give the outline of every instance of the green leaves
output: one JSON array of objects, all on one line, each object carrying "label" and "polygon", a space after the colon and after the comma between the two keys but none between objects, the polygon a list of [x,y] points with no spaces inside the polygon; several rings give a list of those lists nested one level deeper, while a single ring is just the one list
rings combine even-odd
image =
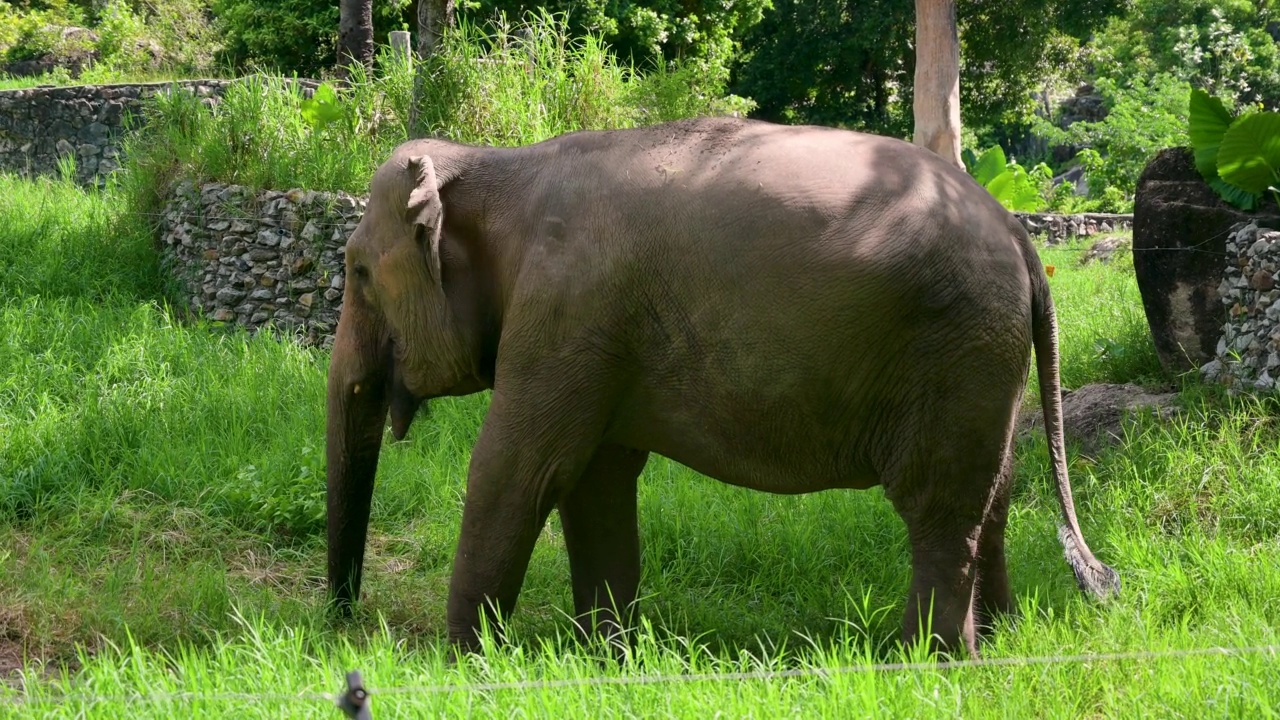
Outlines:
[{"label": "green leaves", "polygon": [[971,151],[965,150],[964,158],[973,178],[1004,206],[1008,209],[1016,211],[1033,212],[1042,209],[1046,204],[1040,188],[1047,170],[1040,172],[1039,166],[1031,175],[1017,163],[1009,163],[1003,149],[996,144],[975,158]]},{"label": "green leaves", "polygon": [[1280,195],[1280,114],[1273,112],[1247,112],[1233,119],[1220,101],[1197,88],[1191,92],[1189,131],[1196,167],[1207,183],[1227,202],[1248,211],[1256,209],[1263,193],[1269,190]]},{"label": "green leaves", "polygon": [[338,103],[337,95],[333,87],[327,83],[322,83],[314,92],[312,98],[303,100],[300,106],[300,112],[305,122],[314,130],[319,130],[343,117],[343,109]]},{"label": "green leaves", "polygon": [[1218,176],[1208,181],[1208,185],[1212,188],[1224,199],[1229,203],[1246,211],[1253,211],[1258,207],[1260,195],[1248,192],[1224,181]]},{"label": "green leaves", "polygon": [[1039,189],[1025,170],[1015,164],[1012,168],[1004,171],[995,177],[987,187],[988,191],[1007,208],[1014,211],[1033,212],[1042,208],[1045,203]]},{"label": "green leaves", "polygon": [[1273,112],[1258,112],[1244,115],[1234,121],[1223,136],[1218,153],[1218,173],[1224,181],[1251,193],[1259,194],[1280,184],[1280,114]]},{"label": "green leaves", "polygon": [[977,160],[971,173],[976,181],[984,187],[988,187],[997,176],[1004,172],[1008,163],[1005,154],[998,144],[983,153]]},{"label": "green leaves", "polygon": [[1195,155],[1196,169],[1207,179],[1217,176],[1217,161],[1220,143],[1232,120],[1231,116],[1219,99],[1200,89],[1192,89],[1189,108],[1189,127],[1188,131]]}]

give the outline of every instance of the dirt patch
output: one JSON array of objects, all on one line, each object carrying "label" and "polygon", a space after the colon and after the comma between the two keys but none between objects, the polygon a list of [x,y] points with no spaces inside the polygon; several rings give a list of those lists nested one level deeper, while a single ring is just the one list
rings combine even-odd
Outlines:
[{"label": "dirt patch", "polygon": [[[18,691],[22,691],[23,687],[22,671],[30,665],[31,658],[28,653],[23,637],[16,636],[9,629],[4,629],[0,634],[0,682]],[[80,668],[78,660],[74,657],[63,662],[52,660],[44,661],[40,673],[43,680],[52,680],[60,675],[64,668],[69,673],[79,672]]]},{"label": "dirt patch", "polygon": [[[1120,441],[1123,437],[1125,424],[1133,414],[1152,410],[1164,421],[1178,415],[1177,394],[1172,392],[1152,392],[1139,386],[1130,384],[1095,384],[1063,392],[1063,430],[1068,442],[1079,443],[1081,452],[1088,456],[1095,456],[1103,449]],[[1040,408],[1022,408],[1017,423],[1017,432],[1020,437],[1035,432],[1043,432],[1043,420]]]}]

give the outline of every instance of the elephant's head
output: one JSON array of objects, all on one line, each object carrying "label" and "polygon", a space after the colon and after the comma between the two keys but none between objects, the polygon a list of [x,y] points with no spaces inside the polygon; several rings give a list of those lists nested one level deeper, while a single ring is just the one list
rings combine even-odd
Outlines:
[{"label": "elephant's head", "polygon": [[467,328],[467,309],[475,305],[463,286],[470,280],[464,252],[456,249],[451,256],[459,277],[445,278],[451,267],[443,258],[445,209],[440,192],[451,178],[439,171],[424,142],[403,144],[373,175],[366,212],[347,242],[343,307],[337,329],[328,379],[327,455],[328,507],[328,569],[331,595],[343,611],[358,597],[373,482],[388,410],[395,439],[403,439],[421,403],[430,397],[470,393],[481,389],[476,328]]}]

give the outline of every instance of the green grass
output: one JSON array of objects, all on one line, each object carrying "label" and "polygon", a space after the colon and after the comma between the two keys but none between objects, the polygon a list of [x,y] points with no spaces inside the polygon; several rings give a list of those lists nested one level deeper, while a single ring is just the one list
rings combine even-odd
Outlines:
[{"label": "green grass", "polygon": [[[618,669],[568,639],[568,567],[554,514],[537,546],[510,630],[512,644],[449,669],[443,659],[444,605],[469,452],[488,400],[484,395],[436,402],[404,442],[387,444],[377,483],[364,600],[353,622],[335,623],[324,615],[323,478],[324,352],[178,321],[165,302],[165,286],[149,240],[116,193],[0,177],[0,594],[0,661],[20,656],[25,671],[0,690],[0,715],[19,717],[339,717],[319,694],[337,691],[345,669],[360,669],[373,689],[516,681],[839,667],[925,657],[896,647],[910,566],[902,525],[878,490],[781,497],[724,486],[659,457],[651,460],[640,483],[644,612],[634,664]],[[1089,602],[1076,590],[1055,538],[1056,508],[1041,435],[1020,444],[1008,549],[1019,614],[983,650],[991,658],[1276,644],[1280,622],[1280,406],[1187,387],[1182,418],[1165,424],[1142,418],[1120,445],[1090,460],[1073,456],[1073,480],[1086,538],[1123,575],[1124,595],[1106,607]],[[690,716],[1105,717],[1274,717],[1280,707],[1280,665],[1272,655],[1098,661],[1073,664],[852,673],[779,679],[375,694],[374,716]],[[1063,327],[1063,358],[1067,384],[1152,378],[1156,370],[1130,270],[1074,264],[1079,247],[1044,248]],[[1109,338],[1126,353],[1095,351],[1097,338]],[[289,696],[250,700],[225,695],[248,692]]]},{"label": "green grass", "polygon": [[[481,26],[464,20],[447,32],[436,55],[424,64],[418,133],[470,143],[509,145],[534,142],[573,130],[627,127],[702,114],[747,111],[751,103],[739,97],[723,97],[726,78],[693,64],[681,62],[643,72],[621,64],[597,37],[572,38],[562,17],[538,11],[513,24],[501,16]],[[251,74],[226,90],[222,104],[212,110],[185,92],[159,96],[144,110],[145,126],[124,148],[132,172],[130,186],[145,208],[153,209],[175,178],[222,181],[259,188],[366,191],[369,176],[397,144],[409,138],[415,67],[381,49],[374,73],[357,72],[339,95],[340,118],[315,128],[302,118],[303,91],[282,79]]]},{"label": "green grass", "polygon": [[122,71],[111,67],[90,67],[74,78],[63,68],[33,76],[13,76],[0,73],[0,90],[28,89],[43,86],[62,87],[84,85],[128,84],[137,84],[223,77],[225,73],[213,71],[193,75],[189,73],[160,70],[153,72]]},{"label": "green grass", "polygon": [[1116,251],[1110,264],[1094,262],[1081,266],[1081,254],[1101,238],[1078,238],[1063,244],[1039,248],[1043,263],[1054,266],[1054,274],[1050,280],[1060,329],[1062,385],[1071,390],[1087,383],[1113,382],[1159,383],[1162,373],[1147,324],[1135,278],[1131,252],[1126,245]]}]

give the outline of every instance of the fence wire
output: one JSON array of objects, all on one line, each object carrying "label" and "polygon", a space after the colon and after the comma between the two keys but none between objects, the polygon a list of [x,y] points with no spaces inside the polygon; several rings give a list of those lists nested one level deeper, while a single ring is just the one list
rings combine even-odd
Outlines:
[{"label": "fence wire", "polygon": [[[490,693],[506,691],[538,691],[607,686],[619,687],[676,684],[764,681],[791,679],[829,679],[841,675],[933,672],[964,669],[1041,666],[1177,659],[1212,656],[1235,657],[1258,655],[1280,656],[1280,644],[1252,646],[1133,651],[913,662],[874,663],[823,668],[818,667],[754,671],[582,677],[553,680],[531,680],[371,688],[360,685],[359,691],[369,698],[464,693]],[[39,697],[22,696],[7,698],[9,705],[132,703],[199,702],[248,702],[325,703],[342,707],[352,690],[350,685],[340,693],[222,692],[218,693],[172,692],[113,694],[70,693]],[[359,679],[358,673],[348,673],[348,683],[352,676]]]},{"label": "fence wire", "polygon": [[[179,220],[185,222],[250,222],[260,224],[256,217],[244,215],[219,216],[194,213],[184,213],[132,212],[133,215],[168,221]],[[1194,245],[1182,247],[1127,248],[1127,252],[1154,253],[1175,252],[1196,253],[1225,257],[1232,254],[1224,251],[1206,250],[1200,248],[1218,239],[1230,235],[1229,230],[1214,235]],[[1063,243],[1090,239],[1107,233],[1098,232],[1091,235],[1076,235],[1068,237],[1056,243],[1036,249],[1039,255],[1082,255],[1087,252],[1087,248],[1068,248],[1058,246]],[[330,230],[347,228],[349,223],[323,222],[312,219],[307,221],[300,217],[302,224],[310,224],[317,228]]]}]

